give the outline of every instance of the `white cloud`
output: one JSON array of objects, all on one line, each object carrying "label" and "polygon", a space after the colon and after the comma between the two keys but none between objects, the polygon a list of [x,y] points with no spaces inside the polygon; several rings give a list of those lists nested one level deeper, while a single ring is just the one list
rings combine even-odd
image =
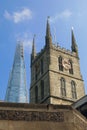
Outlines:
[{"label": "white cloud", "polygon": [[24,39],[23,42],[25,48],[29,47],[30,49],[32,46],[32,40],[30,39]]},{"label": "white cloud", "polygon": [[28,33],[23,33],[16,35],[16,39],[18,42],[22,42],[25,50],[29,52],[31,52],[32,44],[32,40],[29,36]]},{"label": "white cloud", "polygon": [[72,13],[70,10],[64,10],[63,12],[59,13],[53,17],[50,18],[50,22],[54,23],[55,22],[60,19],[69,19],[71,17]]},{"label": "white cloud", "polygon": [[4,16],[5,18],[10,20],[12,18],[10,14],[9,15],[8,11],[5,11]]},{"label": "white cloud", "polygon": [[22,9],[21,11],[15,12],[14,11],[11,15],[8,11],[5,11],[4,16],[5,18],[9,20],[13,20],[14,23],[18,23],[24,21],[24,20],[28,20],[32,19],[32,13],[30,9],[26,8]]}]

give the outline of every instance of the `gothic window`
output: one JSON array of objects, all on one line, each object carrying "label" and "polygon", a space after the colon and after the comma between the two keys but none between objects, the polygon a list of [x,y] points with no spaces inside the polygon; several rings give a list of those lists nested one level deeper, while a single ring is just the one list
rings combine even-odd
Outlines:
[{"label": "gothic window", "polygon": [[66,96],[66,90],[65,79],[63,78],[61,78],[61,94],[62,96]]},{"label": "gothic window", "polygon": [[35,66],[35,80],[37,80],[37,66]]},{"label": "gothic window", "polygon": [[37,80],[37,73],[35,76],[35,80]]},{"label": "gothic window", "polygon": [[38,86],[36,86],[35,89],[35,103],[38,103]]},{"label": "gothic window", "polygon": [[43,74],[43,59],[41,59],[41,74]]},{"label": "gothic window", "polygon": [[41,99],[45,98],[44,97],[44,80],[41,80]]},{"label": "gothic window", "polygon": [[71,60],[69,60],[70,66],[69,73],[72,74],[73,74],[73,65]]},{"label": "gothic window", "polygon": [[73,99],[77,99],[76,89],[76,85],[74,81],[71,81],[71,87],[72,97]]},{"label": "gothic window", "polygon": [[62,71],[63,71],[62,59],[61,55],[58,59],[59,65],[59,70]]}]

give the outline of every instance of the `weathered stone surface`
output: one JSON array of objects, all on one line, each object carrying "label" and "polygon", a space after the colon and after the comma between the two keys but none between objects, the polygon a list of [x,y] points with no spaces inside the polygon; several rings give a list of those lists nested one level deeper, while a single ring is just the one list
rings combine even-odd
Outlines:
[{"label": "weathered stone surface", "polygon": [[0,110],[0,120],[7,120],[22,121],[50,121],[59,122],[63,122],[64,120],[64,113],[62,112],[44,112],[30,111],[17,111],[13,110],[15,111],[11,110]]},{"label": "weathered stone surface", "polygon": [[1,102],[0,105],[0,130],[34,130],[86,130],[87,126],[87,121],[79,112],[75,110],[69,105],[43,105],[29,104],[25,104],[9,103],[5,103]]},{"label": "weathered stone surface", "polygon": [[[30,102],[33,103],[35,103],[35,86],[39,87],[38,88],[38,103],[60,104],[64,104],[69,105],[76,101],[77,100],[84,96],[85,92],[84,91],[84,85],[82,77],[80,70],[79,60],[76,54],[73,52],[68,51],[59,47],[53,45],[51,48],[44,48],[36,57],[34,61],[31,66],[32,66],[31,69],[32,76],[34,76],[33,80],[31,77],[30,99]],[[73,64],[73,74],[69,74],[69,70],[64,69],[63,72],[59,70],[59,67],[58,58],[60,56],[64,59],[71,60]],[[61,95],[61,84],[60,80],[62,76],[65,80],[66,84],[66,95],[65,97]],[[74,99],[72,96],[71,86],[71,82],[72,80],[74,81],[76,85],[76,89],[77,99]],[[40,85],[41,80],[44,80],[44,98],[42,101],[41,96],[41,83]],[[43,68],[44,72],[45,73],[41,74],[40,69],[40,62],[42,58],[43,60]],[[37,64],[38,66],[38,76],[36,81],[35,79],[35,74],[36,76],[35,67]]]}]

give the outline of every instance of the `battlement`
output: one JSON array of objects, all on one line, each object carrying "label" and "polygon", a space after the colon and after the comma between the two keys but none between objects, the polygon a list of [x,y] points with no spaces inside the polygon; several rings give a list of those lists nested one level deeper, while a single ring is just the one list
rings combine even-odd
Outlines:
[{"label": "battlement", "polygon": [[[51,49],[53,49],[57,51],[59,51],[66,54],[70,55],[74,57],[77,57],[76,53],[71,51],[71,50],[65,48],[60,46],[61,45],[57,45],[53,44],[52,45]],[[42,50],[38,53],[37,54],[35,58],[35,60],[41,56],[44,52],[46,48],[44,45],[43,49],[40,49]]]},{"label": "battlement", "polygon": [[76,53],[69,50],[63,47],[62,47],[59,45],[52,44],[52,47],[54,48],[51,48],[57,51],[61,51],[62,52],[73,56],[76,57]]}]

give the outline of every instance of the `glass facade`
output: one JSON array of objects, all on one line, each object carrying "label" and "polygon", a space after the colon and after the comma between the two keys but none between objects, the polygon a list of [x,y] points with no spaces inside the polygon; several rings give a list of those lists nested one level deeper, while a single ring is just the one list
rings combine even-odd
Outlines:
[{"label": "glass facade", "polygon": [[5,100],[7,102],[11,102],[24,103],[28,102],[28,98],[27,93],[28,95],[26,84],[26,73],[24,59],[23,44],[19,43],[18,43],[16,47],[16,50],[14,60],[13,66],[11,71],[9,79],[6,93]]}]

